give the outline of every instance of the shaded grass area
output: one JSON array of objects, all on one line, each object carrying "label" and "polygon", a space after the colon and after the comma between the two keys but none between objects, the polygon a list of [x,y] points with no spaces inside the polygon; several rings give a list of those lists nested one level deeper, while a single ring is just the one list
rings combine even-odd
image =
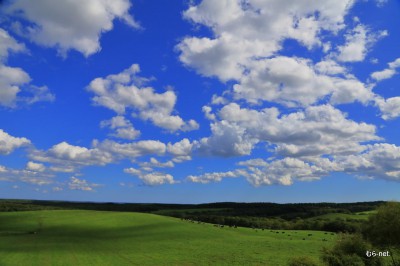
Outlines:
[{"label": "shaded grass area", "polygon": [[313,231],[290,231],[256,230],[245,228],[216,227],[209,224],[189,222],[174,218],[149,214],[74,210],[70,211],[62,210],[47,211],[21,212],[0,213],[0,265],[286,265],[290,257],[305,255],[310,257],[317,261],[322,247],[332,245],[336,237],[335,234]]}]

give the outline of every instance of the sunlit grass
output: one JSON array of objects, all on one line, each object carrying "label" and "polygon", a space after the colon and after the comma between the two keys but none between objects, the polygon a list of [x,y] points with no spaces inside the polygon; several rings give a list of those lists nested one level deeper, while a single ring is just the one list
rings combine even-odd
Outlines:
[{"label": "sunlit grass", "polygon": [[220,228],[209,224],[189,222],[174,218],[150,214],[90,211],[36,211],[28,212],[0,213],[0,265],[286,265],[288,258],[295,256],[306,255],[318,260],[320,249],[324,246],[332,244],[336,236],[330,233],[307,231],[285,231],[257,230],[246,228]]}]

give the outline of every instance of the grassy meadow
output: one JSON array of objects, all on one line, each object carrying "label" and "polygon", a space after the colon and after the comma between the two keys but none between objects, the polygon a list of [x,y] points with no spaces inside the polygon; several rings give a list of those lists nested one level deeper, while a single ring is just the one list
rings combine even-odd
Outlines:
[{"label": "grassy meadow", "polygon": [[249,228],[216,227],[211,224],[192,222],[175,218],[143,213],[119,212],[108,212],[85,210],[42,210],[40,211],[6,212],[0,213],[0,265],[186,265],[287,265],[289,258],[297,256],[307,256],[319,262],[320,251],[322,247],[332,245],[336,238],[336,234],[316,231],[272,230],[256,230]]}]

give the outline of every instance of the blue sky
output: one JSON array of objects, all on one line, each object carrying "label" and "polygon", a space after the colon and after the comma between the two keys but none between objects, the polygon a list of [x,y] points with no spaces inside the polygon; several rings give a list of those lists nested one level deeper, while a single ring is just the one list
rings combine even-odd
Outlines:
[{"label": "blue sky", "polygon": [[379,200],[399,200],[400,162],[400,97],[398,91],[400,64],[399,44],[400,3],[396,1],[309,0],[227,1],[153,1],[103,0],[79,1],[16,0],[4,2],[0,8],[0,198],[19,198],[102,201],[195,203],[220,201],[317,202],[323,201],[340,202]]}]

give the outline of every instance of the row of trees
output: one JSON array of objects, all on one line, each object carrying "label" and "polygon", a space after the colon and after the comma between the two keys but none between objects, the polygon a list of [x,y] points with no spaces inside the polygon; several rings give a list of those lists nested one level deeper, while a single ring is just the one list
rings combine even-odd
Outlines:
[{"label": "row of trees", "polygon": [[298,218],[291,220],[287,220],[280,218],[245,217],[232,217],[230,216],[226,217],[218,215],[210,214],[197,215],[185,214],[179,213],[181,214],[176,214],[176,217],[210,223],[231,226],[237,225],[235,226],[277,230],[315,230],[335,232],[350,232],[348,233],[360,232],[362,227],[363,221],[359,219],[344,219],[340,218],[332,219],[306,219]]}]

